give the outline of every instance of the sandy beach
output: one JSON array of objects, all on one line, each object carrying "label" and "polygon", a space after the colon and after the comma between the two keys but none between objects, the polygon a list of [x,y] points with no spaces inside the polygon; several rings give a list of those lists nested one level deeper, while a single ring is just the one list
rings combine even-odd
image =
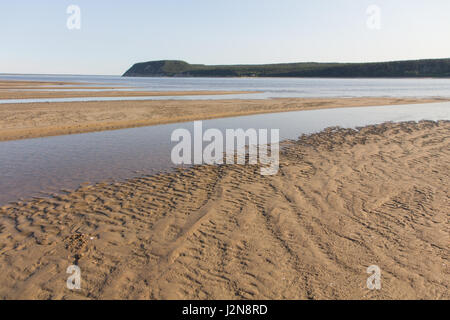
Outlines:
[{"label": "sandy beach", "polygon": [[[5,206],[0,209],[0,284],[0,299],[387,299],[449,299],[449,224],[450,122],[425,122],[416,123],[384,124],[359,129],[331,129],[285,143],[280,159],[280,172],[274,176],[260,176],[257,166],[240,165],[203,166],[116,183],[85,186],[73,192],[48,199],[37,199]],[[74,263],[80,265],[82,281],[80,292],[66,289],[66,268]],[[382,289],[371,291],[366,288],[367,268],[372,264],[381,268]]]},{"label": "sandy beach", "polygon": [[[161,314],[170,319],[282,319],[284,314],[302,316],[309,307],[311,315],[329,311],[327,301],[341,301],[332,312],[353,313],[352,301],[375,302],[372,313],[382,313],[381,303],[392,304],[397,300],[450,301],[450,44],[448,40],[450,1],[349,1],[324,4],[319,1],[189,1],[109,1],[107,6],[90,1],[1,2],[0,29],[4,31],[0,58],[0,300],[17,316],[17,301],[23,306],[31,299],[38,314],[46,314],[47,301],[117,301],[111,310],[131,314],[124,305],[139,299],[143,314]],[[401,313],[417,311],[400,305]]]},{"label": "sandy beach", "polygon": [[316,98],[282,98],[278,99],[254,100],[200,100],[178,101],[174,100],[156,101],[117,101],[46,103],[0,104],[0,141],[89,132],[188,121],[266,113],[348,107],[410,104],[448,101],[448,99],[439,98]]}]

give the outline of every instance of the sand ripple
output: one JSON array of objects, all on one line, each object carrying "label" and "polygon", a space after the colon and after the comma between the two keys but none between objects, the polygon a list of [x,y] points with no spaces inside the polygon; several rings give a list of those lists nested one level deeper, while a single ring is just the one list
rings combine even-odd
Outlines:
[{"label": "sand ripple", "polygon": [[[5,299],[108,299],[186,299],[323,299],[414,298],[449,299],[449,220],[450,122],[384,124],[355,130],[333,128],[289,142],[283,150],[279,175],[262,178],[258,166],[204,166],[117,183],[86,186],[66,195],[15,204],[0,208],[0,298]],[[75,263],[81,267],[82,291],[69,291],[66,287],[66,267]],[[382,271],[382,290],[370,292],[366,287],[368,265],[378,265]]]}]

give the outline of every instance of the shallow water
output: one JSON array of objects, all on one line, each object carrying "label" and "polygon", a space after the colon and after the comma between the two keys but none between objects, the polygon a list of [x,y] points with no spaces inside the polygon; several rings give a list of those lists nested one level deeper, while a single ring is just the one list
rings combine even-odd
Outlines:
[{"label": "shallow water", "polygon": [[[59,81],[88,83],[93,86],[105,85],[110,86],[121,86],[133,91],[168,91],[168,97],[134,97],[130,98],[112,97],[53,99],[20,99],[2,100],[0,103],[49,102],[80,101],[147,100],[175,99],[179,100],[194,99],[255,99],[301,97],[428,97],[450,97],[450,79],[433,79],[429,78],[409,79],[342,79],[320,78],[151,78],[107,76],[31,75],[10,75],[0,74],[0,80],[12,80]],[[246,94],[228,95],[198,96],[170,96],[170,91],[256,91],[260,93],[248,95]]]},{"label": "shallow water", "polygon": [[[169,170],[174,167],[170,159],[171,150],[175,144],[170,141],[172,131],[181,127],[193,131],[193,122],[180,123],[109,131],[13,141],[0,142],[0,204],[36,196],[41,196],[64,189],[73,189],[86,182],[92,183],[114,179],[119,180]],[[203,129],[216,128],[221,130],[241,128],[272,129],[280,129],[280,139],[294,139],[303,134],[318,132],[329,126],[338,126],[350,128],[391,121],[450,120],[450,102],[443,103],[390,106],[329,109],[268,114],[216,119],[203,121]]]}]

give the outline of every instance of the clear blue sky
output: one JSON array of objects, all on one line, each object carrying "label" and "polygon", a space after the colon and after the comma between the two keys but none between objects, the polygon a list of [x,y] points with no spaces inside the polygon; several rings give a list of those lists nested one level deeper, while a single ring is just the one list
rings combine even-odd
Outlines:
[{"label": "clear blue sky", "polygon": [[[450,0],[272,0],[125,0],[15,0],[0,2],[0,73],[121,74],[135,62],[164,59],[181,59],[191,63],[220,64],[248,63],[248,64],[313,61],[347,62],[378,61],[450,57]],[[81,10],[81,30],[69,30],[66,26],[68,15],[65,10],[72,4],[78,5]],[[381,8],[381,30],[369,29],[366,25],[367,18],[366,9],[373,4]]]}]

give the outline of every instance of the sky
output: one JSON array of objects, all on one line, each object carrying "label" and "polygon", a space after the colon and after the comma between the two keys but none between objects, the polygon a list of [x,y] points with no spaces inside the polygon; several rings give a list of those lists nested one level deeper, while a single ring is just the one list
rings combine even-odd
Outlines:
[{"label": "sky", "polygon": [[[51,74],[82,74],[121,75],[135,62],[169,59],[183,60],[191,63],[214,64],[252,64],[294,62],[367,62],[450,57],[450,0],[226,0],[113,0],[15,0],[0,2],[0,73]],[[81,15],[75,17],[73,11],[67,12],[70,5],[78,6]],[[71,27],[80,21],[79,28],[68,29],[68,20]]]}]

